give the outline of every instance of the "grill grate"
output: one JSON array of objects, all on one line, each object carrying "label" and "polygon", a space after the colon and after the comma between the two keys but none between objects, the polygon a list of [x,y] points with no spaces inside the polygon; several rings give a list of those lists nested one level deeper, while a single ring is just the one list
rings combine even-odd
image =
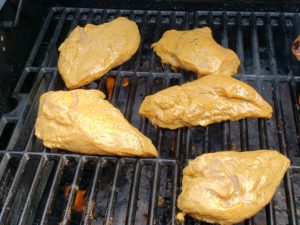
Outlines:
[{"label": "grill grate", "polygon": [[[271,203],[254,217],[243,224],[295,225],[300,222],[300,197],[299,106],[297,102],[297,95],[300,91],[299,65],[289,51],[294,37],[300,32],[300,13],[236,12],[201,11],[193,12],[85,9],[63,8],[52,8],[45,20],[13,95],[18,101],[17,108],[1,118],[0,125],[0,191],[0,224],[164,224],[175,224],[176,202],[181,183],[181,171],[188,161],[203,153],[229,149],[277,149],[291,159],[292,164]],[[112,104],[119,108],[129,121],[149,137],[156,145],[159,152],[159,159],[144,159],[89,156],[69,153],[54,149],[45,149],[40,141],[34,137],[34,125],[39,97],[43,93],[49,90],[63,90],[65,86],[57,71],[57,48],[74,26],[89,23],[99,24],[111,20],[121,15],[126,16],[136,21],[141,31],[142,43],[139,50],[132,60],[108,73],[105,77],[84,87],[88,89],[99,89],[107,93],[105,82],[110,77],[116,79],[111,100]],[[215,39],[223,45],[236,51],[242,61],[238,77],[257,89],[274,108],[274,114],[271,120],[253,119],[215,124],[205,127],[182,128],[176,131],[156,129],[138,114],[138,109],[143,98],[164,88],[194,79],[196,74],[180,70],[176,74],[167,66],[162,66],[160,61],[150,49],[151,44],[159,39],[164,31],[170,29],[186,29],[204,26],[209,26],[213,29]],[[183,224],[204,224],[189,218]],[[126,78],[128,85],[121,85]],[[84,204],[79,204],[80,196]]]}]

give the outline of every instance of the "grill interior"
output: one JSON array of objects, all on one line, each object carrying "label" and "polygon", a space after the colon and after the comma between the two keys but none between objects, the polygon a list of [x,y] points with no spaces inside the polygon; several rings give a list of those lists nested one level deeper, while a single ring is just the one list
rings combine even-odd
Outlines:
[{"label": "grill interior", "polygon": [[[171,11],[115,10],[61,8],[52,8],[49,13],[37,38],[13,95],[18,101],[17,108],[2,117],[0,123],[0,207],[1,211],[0,220],[2,224],[158,224],[166,225],[175,224],[176,201],[181,185],[181,172],[189,160],[203,153],[232,149],[277,149],[291,159],[292,164],[271,203],[254,217],[243,224],[273,224],[298,224],[300,220],[300,195],[299,108],[297,96],[300,91],[299,63],[295,60],[290,51],[290,47],[294,38],[300,31],[300,14],[296,13],[199,11],[195,12]],[[137,53],[131,60],[110,72],[102,78],[83,88],[90,89],[100,89],[108,95],[105,84],[108,78],[115,78],[115,83],[110,101],[119,108],[131,123],[153,140],[159,152],[159,157],[155,159],[100,157],[75,154],[56,149],[46,149],[34,135],[34,126],[39,98],[45,91],[66,89],[57,70],[57,48],[75,26],[89,23],[100,24],[122,15],[136,21],[140,29],[142,39],[142,43]],[[138,109],[144,97],[167,87],[195,79],[195,74],[180,70],[175,73],[169,66],[162,66],[159,59],[150,49],[151,44],[158,40],[164,31],[171,29],[189,29],[206,26],[212,27],[215,39],[224,46],[233,49],[239,56],[241,64],[237,78],[243,80],[258,90],[274,109],[273,117],[269,120],[259,119],[248,119],[235,122],[226,122],[203,127],[184,128],[174,131],[154,128],[149,122],[139,116]],[[181,224],[207,224],[189,218]],[[125,79],[129,85],[123,85]]]}]

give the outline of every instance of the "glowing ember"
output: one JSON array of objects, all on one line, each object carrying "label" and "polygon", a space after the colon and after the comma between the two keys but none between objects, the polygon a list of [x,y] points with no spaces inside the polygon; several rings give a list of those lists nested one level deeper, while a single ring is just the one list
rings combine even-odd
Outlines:
[{"label": "glowing ember", "polygon": [[115,82],[115,78],[111,77],[108,77],[106,80],[106,88],[108,96],[108,100],[111,100],[113,90]]},{"label": "glowing ember", "polygon": [[[80,190],[78,186],[77,185],[75,186],[76,194],[72,209],[79,213],[83,213],[84,214],[86,210],[86,204],[85,200],[86,190]],[[70,192],[71,186],[69,185],[67,186],[66,186],[64,190],[64,194],[65,198],[68,198]]]},{"label": "glowing ember", "polygon": [[67,185],[64,190],[64,194],[65,198],[67,198],[69,194],[71,186],[69,185]]},{"label": "glowing ember", "polygon": [[147,224],[148,219],[148,215],[144,214],[143,213],[142,218],[145,224],[146,222]]},{"label": "glowing ember", "polygon": [[123,81],[122,82],[122,86],[124,87],[128,86],[129,82],[128,81],[128,77],[124,77]]},{"label": "glowing ember", "polygon": [[84,214],[86,210],[86,206],[85,199],[86,191],[84,190],[78,190],[76,194],[75,201],[74,200],[73,208],[75,211],[80,213],[80,212]]},{"label": "glowing ember", "polygon": [[[111,100],[114,87],[115,82],[115,78],[113,77],[108,77],[106,80],[106,88],[108,96],[108,100]],[[122,87],[124,87],[128,86],[129,82],[128,81],[128,77],[124,77],[124,79],[122,81]]]}]

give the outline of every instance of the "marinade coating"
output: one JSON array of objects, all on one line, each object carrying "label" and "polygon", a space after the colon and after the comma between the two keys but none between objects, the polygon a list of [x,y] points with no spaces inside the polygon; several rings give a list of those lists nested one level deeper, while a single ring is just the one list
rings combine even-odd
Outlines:
[{"label": "marinade coating", "polygon": [[161,59],[162,63],[169,64],[174,68],[172,69],[180,68],[197,73],[199,77],[206,75],[210,75],[215,74],[220,75],[231,76],[235,74],[238,70],[240,63],[239,59],[235,52],[218,44],[213,38],[211,29],[208,27],[204,27],[186,31],[170,30],[166,31],[158,42],[153,44],[152,48]]},{"label": "marinade coating", "polygon": [[206,126],[213,123],[229,120],[235,121],[245,118],[270,118],[272,115],[272,107],[251,87],[247,84],[231,77],[216,75],[210,75],[184,84],[180,86],[173,86],[146,97],[140,106],[139,113],[150,120],[156,126],[164,128],[175,129],[186,126],[198,126],[196,125]]},{"label": "marinade coating", "polygon": [[70,89],[78,88],[85,85],[99,78],[108,72],[109,70],[122,64],[128,60],[134,55],[138,48],[141,40],[139,30],[135,22],[123,17],[119,17],[110,22],[98,25],[88,24],[86,26],[82,27],[77,26],[59,47],[58,69],[66,85]]},{"label": "marinade coating", "polygon": [[126,120],[121,112],[111,104],[105,100],[102,92],[95,90],[85,90],[80,89],[69,91],[54,91],[43,94],[40,99],[38,114],[35,126],[35,135],[42,140],[44,145],[49,148],[58,148],[70,151],[88,154],[106,155],[152,157],[157,156],[157,152],[150,139],[143,135],[139,130],[135,128]]},{"label": "marinade coating", "polygon": [[228,151],[204,154],[189,162],[187,167],[183,171],[182,191],[177,200],[177,206],[182,212],[177,215],[177,219],[184,220],[185,213],[199,220],[211,223],[226,225],[238,223],[253,216],[260,210],[269,203],[272,198],[284,175],[290,164],[290,160],[288,158],[274,150],[258,150],[256,151],[238,152]]}]

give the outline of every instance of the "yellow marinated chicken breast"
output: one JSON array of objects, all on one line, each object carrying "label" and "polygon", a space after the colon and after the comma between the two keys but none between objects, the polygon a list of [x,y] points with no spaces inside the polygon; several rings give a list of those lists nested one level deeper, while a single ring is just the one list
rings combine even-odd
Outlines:
[{"label": "yellow marinated chicken breast", "polygon": [[177,200],[177,206],[182,212],[176,215],[178,220],[184,220],[185,213],[199,220],[211,223],[226,225],[238,223],[253,216],[270,202],[286,171],[290,164],[290,160],[276,151],[270,150],[256,150],[258,151],[240,152],[229,151],[205,154],[190,162],[187,167],[183,170],[182,191]]},{"label": "yellow marinated chicken breast", "polygon": [[153,49],[160,58],[163,63],[169,64],[174,68],[180,68],[197,73],[198,76],[211,75],[213,74],[230,76],[234,75],[238,70],[240,63],[238,56],[231,50],[220,46],[213,38],[211,29],[207,27],[184,31],[170,30],[165,32],[160,40],[152,45]]},{"label": "yellow marinated chicken breast", "polygon": [[185,84],[171,87],[146,97],[140,106],[139,113],[150,120],[153,124],[163,128],[175,129],[186,126],[195,126],[197,125],[206,126],[213,123],[229,120],[233,121],[249,117],[252,118],[270,118],[272,115],[272,108],[254,89],[247,84],[231,77],[216,75],[209,75]]},{"label": "yellow marinated chicken breast", "polygon": [[139,130],[135,128],[126,120],[121,112],[104,99],[104,94],[96,90],[85,90],[79,89],[70,91],[54,91],[43,94],[40,99],[38,114],[35,126],[35,135],[42,140],[44,145],[49,148],[58,148],[81,153],[103,155],[152,157],[157,156],[157,152],[150,139],[143,135]]},{"label": "yellow marinated chicken breast", "polygon": [[67,87],[71,89],[80,87],[89,83],[99,78],[113,68],[122,64],[128,60],[134,55],[138,48],[140,43],[140,36],[138,28],[135,22],[129,20],[123,17],[119,17],[113,21],[99,25],[88,24],[84,27],[77,26],[60,46],[59,49],[58,69]]}]

